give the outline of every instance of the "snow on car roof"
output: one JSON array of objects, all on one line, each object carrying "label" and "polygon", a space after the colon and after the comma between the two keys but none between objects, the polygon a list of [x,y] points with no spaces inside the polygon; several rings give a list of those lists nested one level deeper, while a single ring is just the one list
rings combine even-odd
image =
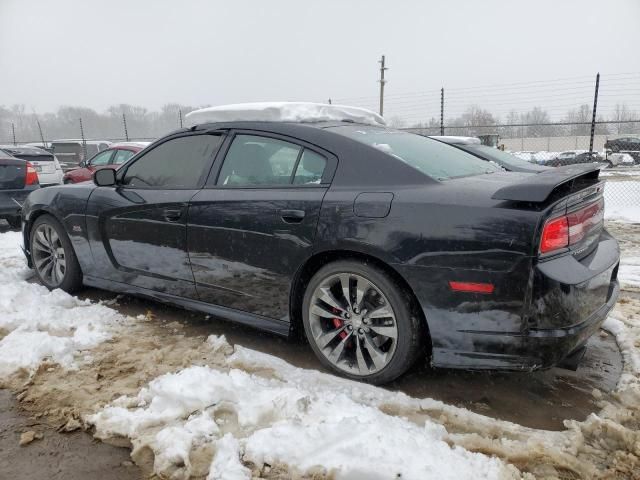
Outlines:
[{"label": "snow on car roof", "polygon": [[465,144],[469,145],[476,144],[481,144],[480,139],[476,137],[458,136],[429,136],[429,138],[435,139],[450,144],[458,144],[462,145]]},{"label": "snow on car roof", "polygon": [[378,114],[369,110],[357,107],[306,102],[258,102],[227,105],[203,108],[189,113],[185,116],[188,125],[194,125],[198,124],[237,121],[305,122],[340,121],[350,121],[356,123],[374,125],[386,125],[385,120]]},{"label": "snow on car roof", "polygon": [[120,142],[111,144],[110,148],[124,147],[129,146],[136,147],[140,147],[144,148],[152,143],[153,142],[147,141],[131,141],[127,142]]}]

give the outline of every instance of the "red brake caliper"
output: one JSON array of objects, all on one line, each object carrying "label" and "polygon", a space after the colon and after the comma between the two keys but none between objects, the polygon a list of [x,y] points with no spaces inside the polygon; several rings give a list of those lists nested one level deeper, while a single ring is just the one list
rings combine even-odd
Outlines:
[{"label": "red brake caliper", "polygon": [[[332,320],[333,324],[336,329],[340,328],[344,325],[344,321],[340,318],[334,317]],[[347,332],[342,330],[339,334],[340,338],[343,339],[347,336]],[[339,309],[333,308],[333,313],[337,314],[338,312],[339,314]]]}]

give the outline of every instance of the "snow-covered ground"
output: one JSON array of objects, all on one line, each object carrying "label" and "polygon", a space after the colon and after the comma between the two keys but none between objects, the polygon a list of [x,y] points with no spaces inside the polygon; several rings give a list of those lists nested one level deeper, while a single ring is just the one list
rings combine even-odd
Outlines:
[{"label": "snow-covered ground", "polygon": [[[292,366],[279,358],[228,343],[223,336],[212,336],[193,349],[193,339],[176,337],[174,347],[187,343],[185,350],[163,351],[165,346],[144,338],[145,321],[123,317],[107,305],[87,302],[27,281],[30,272],[25,266],[18,233],[0,233],[0,381],[15,388],[12,379],[31,375],[46,378],[55,374],[37,368],[41,365],[60,364],[63,377],[84,374],[75,384],[89,389],[91,381],[97,384],[94,391],[64,393],[65,407],[76,399],[86,427],[94,428],[98,438],[119,444],[130,442],[135,463],[147,466],[162,478],[185,479],[194,476],[230,480],[253,478],[422,479],[594,478],[640,478],[640,297],[640,234],[632,224],[640,222],[640,208],[632,207],[607,215],[625,236],[619,275],[624,295],[604,326],[615,336],[624,356],[624,371],[614,395],[600,403],[600,410],[582,422],[565,421],[566,430],[558,432],[531,429],[513,423],[497,420],[428,398],[418,399],[399,393]],[[176,361],[156,375],[136,377],[133,368],[153,369],[166,362],[171,354]],[[125,341],[149,342],[145,356],[127,358],[130,347]],[[24,401],[30,401],[30,386],[22,387]],[[56,395],[44,399],[55,404]],[[111,377],[111,370],[122,377]]]},{"label": "snow-covered ground", "polygon": [[18,371],[33,372],[45,359],[73,369],[84,359],[82,353],[109,338],[111,329],[123,321],[123,317],[113,310],[104,306],[80,300],[60,290],[49,292],[44,286],[25,281],[32,273],[26,266],[25,259],[20,250],[21,234],[17,232],[8,232],[0,235],[0,379]]}]

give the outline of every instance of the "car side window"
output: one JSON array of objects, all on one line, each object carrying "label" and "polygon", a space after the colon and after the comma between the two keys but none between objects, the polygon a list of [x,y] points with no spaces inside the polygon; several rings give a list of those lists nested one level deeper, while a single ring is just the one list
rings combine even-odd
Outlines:
[{"label": "car side window", "polygon": [[92,166],[103,166],[108,164],[113,154],[113,151],[105,151],[98,154],[92,158],[88,163]]},{"label": "car side window", "polygon": [[131,187],[142,188],[182,188],[186,189],[197,188],[205,169],[221,145],[222,137],[218,135],[210,135],[206,134],[180,137],[169,140],[157,146],[136,160],[127,168],[122,183]]},{"label": "car side window", "polygon": [[312,184],[320,184],[326,167],[327,161],[324,157],[308,149],[305,149],[302,155],[296,171],[293,183],[297,185]]},{"label": "car side window", "polygon": [[241,134],[236,135],[227,153],[217,181],[217,185],[232,186],[268,186],[289,185],[297,161],[301,151],[302,147],[288,142],[273,138]]},{"label": "car side window", "polygon": [[129,150],[125,150],[121,149],[122,150],[117,150],[111,163],[116,165],[120,165],[124,163],[130,159],[135,153],[135,152]]}]

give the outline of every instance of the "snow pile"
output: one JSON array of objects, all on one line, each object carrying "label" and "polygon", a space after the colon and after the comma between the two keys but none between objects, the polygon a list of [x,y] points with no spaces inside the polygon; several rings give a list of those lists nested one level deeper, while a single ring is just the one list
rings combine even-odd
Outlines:
[{"label": "snow pile", "polygon": [[33,371],[46,359],[60,364],[66,367],[73,367],[78,352],[88,349],[109,338],[109,327],[124,318],[107,307],[80,300],[60,290],[50,292],[42,285],[26,282],[32,273],[26,266],[25,258],[19,247],[22,241],[21,234],[17,232],[0,234],[0,380],[22,369]]},{"label": "snow pile", "polygon": [[[153,381],[135,397],[123,397],[87,420],[95,425],[98,438],[125,437],[132,439],[134,459],[150,447],[154,454],[154,471],[162,477],[185,478],[206,474],[202,466],[210,466],[208,479],[248,479],[252,476],[247,464],[261,472],[267,466],[286,466],[290,473],[332,475],[338,478],[388,479],[393,478],[416,479],[503,478],[515,476],[516,471],[497,459],[448,445],[444,440],[446,429],[428,420],[421,426],[400,417],[386,414],[378,408],[361,403],[350,397],[351,389],[358,390],[361,385],[329,377],[328,382],[351,387],[333,389],[314,382],[315,373],[290,367],[299,376],[306,376],[306,382],[267,378],[236,369],[222,371],[203,366],[193,366],[177,373],[164,375]],[[264,360],[273,357],[242,349],[245,362],[255,355]],[[364,390],[385,392],[365,385]]]},{"label": "snow pile", "polygon": [[357,123],[381,126],[386,124],[385,120],[379,115],[369,110],[357,107],[305,102],[259,102],[228,105],[204,108],[188,113],[185,117],[187,125],[193,125],[207,123],[242,121],[300,122],[345,121],[351,121]]}]

